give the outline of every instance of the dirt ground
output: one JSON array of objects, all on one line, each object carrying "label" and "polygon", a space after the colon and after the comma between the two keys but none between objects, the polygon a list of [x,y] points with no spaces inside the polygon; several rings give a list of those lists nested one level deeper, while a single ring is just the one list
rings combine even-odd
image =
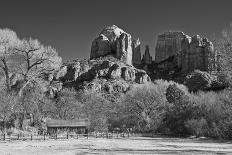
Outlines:
[{"label": "dirt ground", "polygon": [[21,141],[12,141],[0,142],[0,155],[71,155],[94,154],[105,154],[109,155],[120,154],[126,155],[124,154],[183,154],[181,155],[190,154],[232,154],[232,142],[221,142],[209,140],[205,140],[173,138],[150,138],[136,137],[138,138],[111,139],[95,138],[91,138],[87,139],[85,138],[64,140],[48,140],[44,141],[40,140],[36,140],[30,141],[31,140]]}]

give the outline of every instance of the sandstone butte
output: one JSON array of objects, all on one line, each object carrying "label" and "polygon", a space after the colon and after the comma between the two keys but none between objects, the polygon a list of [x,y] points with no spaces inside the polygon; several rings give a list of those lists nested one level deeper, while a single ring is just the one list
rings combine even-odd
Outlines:
[{"label": "sandstone butte", "polygon": [[156,46],[155,61],[158,64],[165,70],[172,70],[177,69],[181,70],[181,72],[187,73],[195,70],[198,69],[202,71],[206,71],[206,72],[215,70],[217,66],[216,65],[215,61],[216,63],[217,56],[214,50],[214,47],[212,43],[206,38],[202,38],[198,35],[191,37],[187,35],[182,32],[165,32],[165,33],[158,35]]},{"label": "sandstone butte", "polygon": [[[55,92],[63,86],[71,86],[78,89],[80,88],[93,89],[97,91],[120,92],[126,92],[129,88],[135,84],[142,84],[151,81],[149,75],[145,72],[153,73],[160,69],[163,71],[170,71],[177,70],[182,72],[180,73],[189,73],[196,69],[207,72],[216,68],[216,56],[212,42],[205,38],[202,38],[198,35],[190,37],[182,32],[168,32],[158,35],[155,54],[155,60],[152,60],[148,45],[145,47],[145,51],[141,59],[141,53],[140,40],[138,39],[132,41],[131,35],[115,25],[112,26],[109,26],[103,29],[93,41],[91,46],[90,59],[76,60],[63,64],[59,71],[55,72],[50,79],[54,85],[53,89],[51,91]],[[140,68],[146,69],[144,71]],[[155,66],[157,67],[150,67]]]}]

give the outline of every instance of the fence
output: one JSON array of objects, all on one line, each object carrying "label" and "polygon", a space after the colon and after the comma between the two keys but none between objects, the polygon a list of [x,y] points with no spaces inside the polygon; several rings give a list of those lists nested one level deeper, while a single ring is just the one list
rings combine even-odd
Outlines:
[{"label": "fence", "polygon": [[0,140],[4,141],[9,140],[43,140],[47,140],[52,139],[56,140],[61,139],[76,139],[83,138],[88,139],[89,137],[100,138],[112,139],[115,138],[129,138],[131,136],[135,136],[135,134],[127,133],[100,133],[82,134],[72,134],[66,133],[68,134],[62,134],[46,135],[48,134],[40,135],[32,135],[34,134],[28,135],[14,134],[10,135],[10,136],[5,134],[1,135],[0,136]]}]

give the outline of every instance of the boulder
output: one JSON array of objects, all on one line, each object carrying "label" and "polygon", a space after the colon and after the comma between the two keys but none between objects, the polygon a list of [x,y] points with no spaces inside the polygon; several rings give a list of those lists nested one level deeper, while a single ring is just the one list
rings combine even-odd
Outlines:
[{"label": "boulder", "polygon": [[119,79],[115,81],[112,81],[113,88],[114,92],[124,92],[128,91],[128,90],[130,86],[126,81]]},{"label": "boulder", "polygon": [[184,84],[188,87],[189,91],[195,92],[201,90],[211,90],[220,89],[224,88],[223,83],[220,82],[216,76],[212,75],[209,74],[209,73],[198,70],[196,70],[186,76],[186,78],[184,82]]},{"label": "boulder", "polygon": [[136,77],[135,76],[135,69],[133,68],[128,67],[124,67],[120,70],[122,70],[122,75],[121,75],[124,80],[129,81],[134,81]]},{"label": "boulder", "polygon": [[114,91],[113,88],[113,86],[109,83],[107,83],[104,85],[105,87],[106,92],[111,93]]},{"label": "boulder", "polygon": [[93,59],[109,55],[111,55],[127,64],[132,64],[132,58],[131,35],[125,32],[121,29],[114,25],[112,26],[106,27],[106,28],[102,30],[98,37],[92,42],[91,50],[90,59]]},{"label": "boulder", "polygon": [[75,81],[77,77],[82,73],[80,73],[81,71],[81,67],[79,62],[74,62],[76,63],[71,63],[65,64],[61,67],[59,71],[57,71],[54,75],[54,79],[62,81]]},{"label": "boulder", "polygon": [[136,75],[136,82],[140,84],[143,84],[151,81],[150,77],[145,73],[147,72],[137,72]]},{"label": "boulder", "polygon": [[60,80],[60,78],[62,78],[67,74],[68,68],[67,70],[68,66],[61,66],[61,67],[54,75],[54,79],[56,80]]},{"label": "boulder", "polygon": [[109,78],[114,79],[120,78],[121,76],[121,69],[119,65],[118,64],[114,64],[111,68],[110,66],[109,73],[108,71]]}]

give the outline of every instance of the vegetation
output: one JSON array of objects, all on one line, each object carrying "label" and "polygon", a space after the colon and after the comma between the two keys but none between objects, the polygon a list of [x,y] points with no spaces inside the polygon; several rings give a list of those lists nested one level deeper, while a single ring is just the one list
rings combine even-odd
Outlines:
[{"label": "vegetation", "polygon": [[[47,118],[62,119],[66,120],[82,118],[87,118],[91,121],[90,131],[127,131],[143,133],[160,133],[168,135],[181,136],[187,136],[194,135],[198,137],[203,136],[227,139],[232,139],[232,90],[229,84],[226,89],[215,92],[207,89],[201,89],[205,92],[197,91],[189,91],[187,87],[172,81],[158,80],[146,84],[134,85],[125,93],[102,92],[90,90],[78,90],[65,86],[61,89],[56,89],[53,82],[48,80],[48,76],[61,67],[62,61],[55,49],[49,46],[42,45],[38,40],[30,39],[19,39],[14,31],[7,29],[0,29],[0,74],[1,78],[0,83],[1,87],[0,108],[0,125],[3,132],[8,128],[13,127],[23,130],[27,130],[28,126],[25,126],[25,120],[29,118],[34,120],[29,126],[41,128],[43,120]],[[232,65],[232,58],[231,54],[232,44],[232,32],[228,30],[223,32],[223,37],[216,43],[216,48],[220,54],[219,63],[223,76],[218,76],[218,82],[230,81]],[[197,88],[207,84],[207,77],[204,83],[198,83]],[[191,86],[195,87],[195,83],[190,83]],[[50,90],[54,95],[49,95]]]}]

